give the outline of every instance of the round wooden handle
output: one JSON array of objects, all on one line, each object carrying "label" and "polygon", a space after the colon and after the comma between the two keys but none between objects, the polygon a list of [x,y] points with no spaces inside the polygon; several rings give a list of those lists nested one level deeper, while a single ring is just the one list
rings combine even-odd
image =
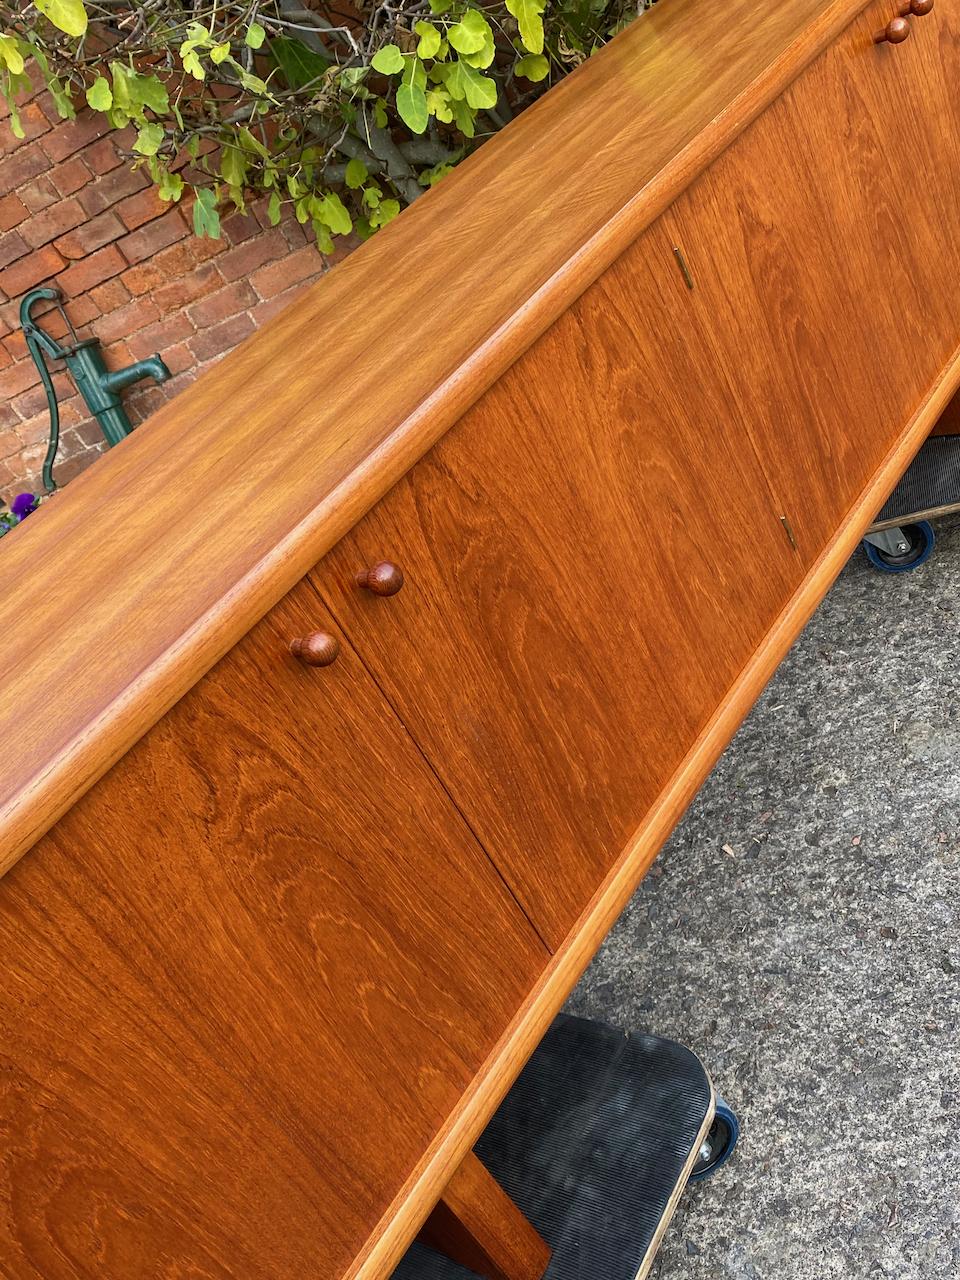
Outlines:
[{"label": "round wooden handle", "polygon": [[358,572],[356,576],[357,585],[381,597],[386,597],[394,595],[401,590],[404,583],[404,576],[400,567],[388,560],[377,564],[371,568]]},{"label": "round wooden handle", "polygon": [[340,643],[336,636],[319,630],[303,638],[296,638],[290,642],[290,652],[303,664],[314,667],[324,667],[334,663],[340,651]]},{"label": "round wooden handle", "polygon": [[890,21],[884,29],[876,33],[873,42],[878,43],[888,42],[892,44],[900,44],[909,37],[911,30],[910,24],[905,17],[896,17]]},{"label": "round wooden handle", "polygon": [[934,6],[934,0],[908,0],[910,1],[900,6],[900,15],[905,18],[911,15],[919,17],[925,16],[933,10]]}]

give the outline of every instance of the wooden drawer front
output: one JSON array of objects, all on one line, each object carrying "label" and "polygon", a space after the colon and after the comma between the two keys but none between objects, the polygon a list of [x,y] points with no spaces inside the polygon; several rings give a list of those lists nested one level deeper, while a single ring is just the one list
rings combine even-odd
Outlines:
[{"label": "wooden drawer front", "polygon": [[302,668],[287,652],[288,640],[320,628],[338,634],[313,590],[302,583],[0,883],[0,1134],[0,1272],[10,1277],[133,1279],[160,1276],[329,1279],[342,1276],[486,1057],[546,962],[546,952],[347,643],[329,669]]},{"label": "wooden drawer front", "polygon": [[[668,283],[679,273],[671,244],[656,227],[614,266],[334,550],[311,576],[550,946],[559,945],[798,580],[798,565],[742,428],[726,412],[726,391]],[[355,572],[385,558],[399,562],[407,578],[401,593],[384,599],[356,587]]]},{"label": "wooden drawer front", "polygon": [[755,443],[783,511],[788,514],[807,565],[813,561],[930,391],[960,343],[960,290],[954,287],[960,267],[960,47],[957,40],[960,0],[938,0],[932,14],[910,18],[911,35],[902,45],[875,45],[872,35],[893,17],[897,6],[886,0],[870,7],[668,212],[665,225],[686,256],[697,287],[685,291],[690,323],[710,336],[714,359],[727,371],[732,403]]}]

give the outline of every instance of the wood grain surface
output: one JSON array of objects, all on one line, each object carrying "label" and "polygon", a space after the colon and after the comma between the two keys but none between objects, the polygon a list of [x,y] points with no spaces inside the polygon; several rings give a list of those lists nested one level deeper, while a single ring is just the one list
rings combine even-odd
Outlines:
[{"label": "wood grain surface", "polygon": [[[560,945],[628,839],[798,583],[802,573],[741,422],[729,412],[724,374],[686,313],[685,287],[669,240],[656,223],[528,352],[311,573],[312,579],[551,949]],[[356,586],[357,571],[386,558],[401,566],[405,586],[395,597],[379,600]]]},{"label": "wood grain surface", "polygon": [[863,0],[793,0],[788,4],[670,0],[638,21],[265,329],[249,340],[3,541],[0,557],[0,627],[5,639],[0,735],[20,745],[0,760],[0,873],[5,869],[296,582],[691,180],[863,6]]},{"label": "wood grain surface", "polygon": [[289,639],[317,627],[338,630],[306,584],[280,605],[4,879],[0,898],[0,1274],[9,1280],[238,1280],[334,1280],[346,1273],[545,968],[546,952],[344,638],[334,665],[305,669],[287,650]]},{"label": "wood grain surface", "polygon": [[891,9],[885,0],[872,4],[663,216],[667,232],[683,249],[697,287],[684,293],[690,321],[709,337],[713,360],[725,370],[731,406],[762,459],[781,511],[787,515],[806,566],[812,564],[946,364],[960,337],[960,291],[943,286],[960,273],[960,97],[960,4],[945,0],[927,17],[912,20],[911,38],[900,46],[875,46],[871,35]]},{"label": "wood grain surface", "polygon": [[550,1261],[551,1250],[472,1151],[465,1158],[445,1188],[442,1196],[420,1233],[420,1240],[486,1280],[540,1280]]}]

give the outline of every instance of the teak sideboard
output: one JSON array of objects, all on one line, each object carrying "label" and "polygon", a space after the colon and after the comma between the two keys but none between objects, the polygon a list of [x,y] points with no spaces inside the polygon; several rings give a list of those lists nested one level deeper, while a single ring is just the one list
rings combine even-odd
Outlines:
[{"label": "teak sideboard", "polygon": [[529,1277],[543,1269],[544,1249],[470,1154],[473,1144],[687,803],[960,382],[960,0],[777,0],[664,0],[315,287],[1,543],[3,665],[0,734],[0,1273],[6,1278],[369,1280],[386,1276],[423,1225],[442,1245],[480,1250],[489,1274]]}]

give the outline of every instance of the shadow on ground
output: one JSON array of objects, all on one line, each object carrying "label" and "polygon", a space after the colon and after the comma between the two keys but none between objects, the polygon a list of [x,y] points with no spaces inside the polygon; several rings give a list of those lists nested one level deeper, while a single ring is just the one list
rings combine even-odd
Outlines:
[{"label": "shadow on ground", "polygon": [[900,576],[878,574],[860,552],[854,557],[735,738],[571,998],[569,1011],[676,1038],[697,1050],[744,1125],[739,1152],[715,1178],[687,1192],[653,1272],[661,1280],[883,1280],[958,1280],[960,1268],[960,522],[939,524],[937,548],[927,566]]}]

